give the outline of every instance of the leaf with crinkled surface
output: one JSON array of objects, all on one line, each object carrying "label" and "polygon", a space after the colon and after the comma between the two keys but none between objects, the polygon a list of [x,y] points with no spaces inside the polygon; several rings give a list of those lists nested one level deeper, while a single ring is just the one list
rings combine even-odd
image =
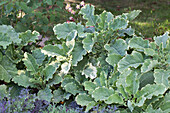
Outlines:
[{"label": "leaf with crinkled surface", "polygon": [[69,33],[66,40],[66,44],[69,49],[70,50],[66,53],[69,55],[70,53],[70,51],[71,53],[74,48],[75,44],[75,39],[77,35],[77,31],[75,30],[73,30],[73,31]]},{"label": "leaf with crinkled surface", "polygon": [[39,38],[37,37],[40,36],[39,32],[35,31],[31,32],[31,30],[27,30],[27,31],[19,34],[19,38],[22,39],[21,43],[22,45],[26,45],[30,42],[37,42],[35,41]]},{"label": "leaf with crinkled surface", "polygon": [[59,88],[58,89],[53,91],[53,100],[55,103],[59,103],[60,101],[64,101],[64,91]]},{"label": "leaf with crinkled surface", "polygon": [[55,35],[57,35],[57,39],[59,39],[59,40],[63,38],[63,39],[67,39],[66,38],[69,34],[70,33],[74,30],[75,30],[79,33],[77,34],[82,34],[84,29],[85,28],[81,25],[76,25],[76,23],[72,22],[69,23],[65,22],[66,23],[55,25],[57,26],[54,26],[53,30]]},{"label": "leaf with crinkled surface", "polygon": [[77,66],[77,63],[83,59],[83,55],[86,55],[86,52],[83,47],[83,44],[79,43],[76,43],[74,48],[72,52],[72,64],[73,66]]},{"label": "leaf with crinkled surface", "polygon": [[55,67],[51,65],[48,65],[42,70],[41,75],[44,79],[45,81],[49,81],[48,80],[53,78],[53,74],[56,72],[56,68]]},{"label": "leaf with crinkled surface", "polygon": [[32,51],[32,55],[36,60],[36,62],[39,66],[42,65],[42,64],[46,57],[41,51],[41,49],[36,49]]},{"label": "leaf with crinkled surface", "polygon": [[113,95],[109,96],[107,100],[105,100],[106,105],[107,104],[111,104],[114,103],[123,104],[124,103],[123,99],[119,94],[115,93],[116,94],[111,94]]},{"label": "leaf with crinkled surface", "polygon": [[154,80],[153,71],[148,71],[150,72],[142,73],[142,74],[139,80],[140,82],[140,88],[141,88],[147,85],[148,84],[153,84],[154,82]]},{"label": "leaf with crinkled surface", "polygon": [[116,86],[119,92],[120,93],[121,93],[123,97],[127,99],[128,97],[126,92],[125,91],[126,86],[127,88],[127,83],[125,82],[128,75],[131,74],[132,70],[128,69],[125,69],[119,76],[118,80],[117,78]]},{"label": "leaf with crinkled surface", "polygon": [[110,54],[114,53],[119,55],[124,56],[126,54],[126,50],[128,46],[127,46],[126,42],[122,39],[116,39],[118,40],[114,40],[116,41],[110,44],[106,44],[104,47],[109,53]]},{"label": "leaf with crinkled surface", "polygon": [[98,86],[94,83],[89,81],[85,81],[84,84],[85,90],[89,91],[89,94],[93,94],[92,93],[97,87]]},{"label": "leaf with crinkled surface", "polygon": [[138,73],[134,71],[133,71],[126,77],[126,81],[125,81],[127,85],[126,89],[125,87],[126,91],[127,92],[131,95],[135,95],[139,88],[139,82]]},{"label": "leaf with crinkled surface", "polygon": [[170,104],[170,92],[169,92],[164,96],[161,106],[160,104],[160,108],[165,112],[163,113],[168,113],[170,110],[170,106],[169,108]]},{"label": "leaf with crinkled surface", "polygon": [[89,103],[88,104],[86,107],[85,112],[87,112],[91,109],[96,105],[96,102],[93,101]]},{"label": "leaf with crinkled surface", "polygon": [[159,64],[157,60],[146,59],[143,64],[141,68],[141,72],[143,73],[147,72],[151,70]]},{"label": "leaf with crinkled surface", "polygon": [[0,63],[0,80],[3,80],[8,83],[9,81],[10,83],[11,78],[15,77],[15,75],[16,77],[18,73],[17,70],[16,65],[11,62],[5,55],[4,57],[3,55],[2,60]]},{"label": "leaf with crinkled surface", "polygon": [[93,5],[90,5],[88,4],[86,5],[82,8],[81,9],[79,12],[79,14],[82,14],[84,19],[86,19],[87,20],[86,25],[89,26],[96,26],[97,20],[98,20],[98,16],[94,15],[94,10],[95,10]]},{"label": "leaf with crinkled surface", "polygon": [[7,86],[5,85],[0,85],[0,98],[3,99],[7,94],[7,90],[6,92]]},{"label": "leaf with crinkled surface", "polygon": [[8,46],[13,43],[12,42],[12,40],[11,42],[10,37],[7,36],[7,34],[4,34],[0,33],[0,46],[2,46],[5,50],[7,47]]},{"label": "leaf with crinkled surface", "polygon": [[77,95],[75,99],[78,105],[85,106],[87,106],[89,103],[94,102],[94,99],[88,95],[86,94],[80,94],[78,95]]},{"label": "leaf with crinkled surface", "polygon": [[145,40],[140,37],[135,37],[137,38],[132,38],[129,42],[129,47],[131,48],[140,49],[149,48],[149,41],[147,40]]},{"label": "leaf with crinkled surface", "polygon": [[113,66],[119,62],[122,58],[122,56],[114,53],[113,54],[109,54],[107,58],[106,57],[106,62]]},{"label": "leaf with crinkled surface", "polygon": [[125,18],[116,17],[118,18],[112,19],[114,20],[110,22],[109,25],[109,29],[113,30],[113,31],[121,29],[123,29],[127,28],[128,24],[129,21],[124,19]]},{"label": "leaf with crinkled surface", "polygon": [[165,85],[166,88],[169,88],[170,86],[168,78],[170,77],[170,70],[166,70],[168,71],[161,69],[156,69],[154,70],[154,74],[155,80],[153,81],[157,84],[161,84]]},{"label": "leaf with crinkled surface", "polygon": [[64,88],[65,90],[70,93],[74,95],[74,97],[77,93],[81,93],[83,89],[82,89],[74,83],[72,82],[69,83],[64,86]]},{"label": "leaf with crinkled surface", "polygon": [[0,25],[0,44],[5,47],[4,48],[5,50],[7,46],[13,42],[13,43],[20,44],[21,43],[21,39],[19,39],[19,33],[16,33],[14,28],[13,27],[9,25],[10,26],[4,25]]},{"label": "leaf with crinkled surface", "polygon": [[69,72],[71,65],[70,63],[66,62],[62,64],[61,67],[62,70],[60,70],[66,74]]},{"label": "leaf with crinkled surface", "polygon": [[90,63],[87,68],[84,69],[82,73],[82,74],[86,76],[87,79],[88,77],[92,79],[96,78],[97,76],[97,70],[95,66],[94,66]]},{"label": "leaf with crinkled surface", "polygon": [[138,52],[135,51],[134,50],[130,56],[129,54],[127,55],[119,61],[118,66],[118,71],[122,73],[123,71],[124,70],[131,67],[137,68],[139,65],[143,64],[144,60],[142,54]]},{"label": "leaf with crinkled surface", "polygon": [[155,50],[154,50],[151,48],[144,48],[144,53],[149,56],[152,56],[156,54]]},{"label": "leaf with crinkled surface", "polygon": [[108,27],[109,22],[113,19],[113,14],[110,12],[103,11],[100,15],[100,16],[98,24],[100,29],[102,30],[106,30]]},{"label": "leaf with crinkled surface", "polygon": [[53,96],[51,92],[52,90],[47,87],[44,89],[39,91],[38,94],[38,99],[43,100],[47,100],[45,101],[51,102],[51,99]]},{"label": "leaf with crinkled surface", "polygon": [[87,34],[86,38],[84,38],[82,42],[83,43],[83,47],[89,54],[92,50],[93,46],[95,42],[95,41],[92,34]]},{"label": "leaf with crinkled surface", "polygon": [[55,45],[49,45],[51,44],[47,45],[42,49],[41,48],[41,52],[45,54],[46,55],[54,57],[55,56],[60,56],[64,55],[63,50],[59,48],[59,47]]},{"label": "leaf with crinkled surface", "polygon": [[114,90],[111,88],[109,89],[105,87],[99,87],[97,88],[93,91],[92,96],[95,100],[96,101],[98,101],[101,100],[99,101],[106,100],[110,97],[108,96],[111,96],[113,93],[114,95]]},{"label": "leaf with crinkled surface", "polygon": [[59,75],[55,74],[54,74],[53,78],[49,80],[47,86],[53,86],[51,85],[59,84],[62,80],[62,79]]},{"label": "leaf with crinkled surface", "polygon": [[170,32],[165,32],[163,35],[155,37],[154,38],[155,43],[156,43],[159,47],[162,42],[163,44],[163,48],[167,47],[166,46],[166,41],[170,38],[169,33]]},{"label": "leaf with crinkled surface", "polygon": [[26,52],[24,53],[24,57],[23,61],[25,65],[27,68],[26,67],[27,71],[30,71],[32,75],[36,74],[38,71],[38,66],[34,57],[30,54]]},{"label": "leaf with crinkled surface", "polygon": [[15,76],[12,80],[13,81],[19,85],[20,86],[24,86],[22,87],[28,88],[29,86],[33,88],[36,88],[36,85],[35,85],[31,82],[29,77],[25,75],[26,74],[22,72],[22,73],[19,74],[19,76]]},{"label": "leaf with crinkled surface", "polygon": [[157,96],[161,94],[164,94],[167,89],[164,85],[158,84],[153,84],[151,85],[149,84],[147,85],[141,89],[141,90],[136,93],[135,97],[138,98],[139,98],[143,96],[147,98],[147,99],[151,99],[153,96]]},{"label": "leaf with crinkled surface", "polygon": [[143,11],[140,10],[135,10],[131,11],[131,12],[126,14],[127,17],[129,21],[131,21],[135,19],[140,13],[141,12]]},{"label": "leaf with crinkled surface", "polygon": [[147,107],[146,112],[143,113],[166,113],[163,111],[159,108],[160,109],[154,109],[151,104],[148,106]]},{"label": "leaf with crinkled surface", "polygon": [[0,51],[0,62],[1,62],[3,58],[3,55]]}]

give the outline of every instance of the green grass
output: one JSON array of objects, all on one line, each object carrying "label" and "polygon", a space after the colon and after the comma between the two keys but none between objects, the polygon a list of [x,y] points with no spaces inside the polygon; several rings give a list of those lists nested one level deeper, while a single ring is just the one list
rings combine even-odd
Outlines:
[{"label": "green grass", "polygon": [[[140,9],[142,12],[136,19],[131,22],[130,23],[131,27],[140,32],[144,35],[145,38],[153,38],[153,36],[162,34],[166,31],[169,31],[170,29],[170,1],[168,0],[85,0],[85,3],[90,3],[94,5],[97,9],[96,8],[96,13],[100,13],[104,10],[110,11],[111,12],[115,15],[117,15],[134,10]],[[77,1],[79,0],[75,0]]]}]

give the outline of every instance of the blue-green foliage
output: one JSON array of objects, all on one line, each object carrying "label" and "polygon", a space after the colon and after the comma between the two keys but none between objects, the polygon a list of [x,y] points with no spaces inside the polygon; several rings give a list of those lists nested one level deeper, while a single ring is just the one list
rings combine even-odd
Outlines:
[{"label": "blue-green foliage", "polygon": [[[85,108],[86,112],[91,110],[93,107],[98,105],[98,110],[101,111],[109,105],[118,107],[117,112],[168,112],[169,98],[169,84],[170,68],[169,64],[170,60],[170,42],[169,31],[160,36],[155,36],[153,42],[149,42],[148,40],[144,40],[143,37],[136,35],[135,30],[128,26],[129,21],[133,20],[141,11],[137,10],[127,13],[121,15],[115,16],[110,13],[105,11],[99,15],[95,15],[94,6],[86,5],[80,11],[86,21],[85,25],[77,24],[73,22],[60,24],[54,26],[53,30],[58,43],[47,45],[41,49],[35,48],[31,51],[24,51],[20,49],[24,47],[30,42],[35,42],[39,33],[35,32],[27,31],[23,33],[17,33],[13,30],[12,34],[17,34],[15,38],[19,41],[12,40],[11,32],[0,31],[1,36],[0,38],[0,42],[7,42],[5,43],[0,43],[0,72],[0,80],[9,83],[13,82],[19,86],[32,89],[38,89],[36,98],[45,100],[49,102],[58,103],[69,100],[72,96],[77,104]],[[0,90],[2,90],[1,95],[5,95],[6,91],[5,85],[1,85]],[[11,26],[0,26],[9,29],[13,29]],[[18,67],[18,63],[22,64],[21,68]],[[15,45],[19,46],[14,50]],[[31,37],[26,37],[28,33]],[[11,40],[6,40],[7,38],[11,38]],[[10,55],[16,56],[12,58]]]}]

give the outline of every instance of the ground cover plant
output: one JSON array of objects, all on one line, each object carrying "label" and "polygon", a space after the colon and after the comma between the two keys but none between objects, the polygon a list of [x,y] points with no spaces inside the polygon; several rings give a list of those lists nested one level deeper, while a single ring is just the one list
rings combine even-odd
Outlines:
[{"label": "ground cover plant", "polygon": [[[0,25],[0,92],[1,98],[4,104],[3,104],[1,109],[6,109],[11,110],[11,108],[6,104],[10,98],[15,98],[22,93],[23,88],[29,89],[26,95],[32,95],[36,96],[30,101],[34,104],[28,108],[21,104],[21,109],[17,110],[34,110],[36,106],[34,102],[44,103],[38,110],[43,110],[45,113],[49,111],[58,112],[60,108],[58,108],[60,104],[65,103],[68,107],[71,103],[73,109],[73,102],[78,109],[74,109],[73,112],[91,112],[93,111],[100,112],[169,112],[169,95],[170,57],[170,37],[168,31],[159,36],[154,36],[152,42],[147,41],[134,29],[129,26],[129,22],[136,18],[141,12],[140,10],[135,10],[128,13],[124,13],[120,15],[114,15],[110,12],[104,11],[100,14],[95,14],[95,9],[93,5],[88,4],[80,9],[79,13],[84,19],[82,23],[70,22],[66,22],[54,25],[53,30],[55,36],[57,37],[41,48],[37,47],[36,42],[39,40],[40,32],[28,30],[24,32],[17,32],[11,25]],[[43,107],[47,102],[48,106]],[[11,96],[7,97],[7,92]],[[5,104],[7,107],[3,108]],[[25,101],[26,98],[22,100]],[[67,107],[65,108],[67,112]]]}]

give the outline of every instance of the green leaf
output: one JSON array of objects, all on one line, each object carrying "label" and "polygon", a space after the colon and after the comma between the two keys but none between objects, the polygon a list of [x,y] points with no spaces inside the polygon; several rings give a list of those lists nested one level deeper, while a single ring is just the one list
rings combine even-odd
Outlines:
[{"label": "green leaf", "polygon": [[154,83],[154,79],[153,72],[152,71],[148,71],[150,72],[143,73],[140,78],[139,80],[140,82],[140,89],[148,84],[153,84]]},{"label": "green leaf", "polygon": [[135,97],[138,98],[143,96],[147,98],[147,99],[151,99],[153,95],[154,96],[157,96],[161,94],[164,94],[166,90],[166,87],[164,85],[158,84],[153,84],[151,85],[149,84],[147,85],[141,89],[141,90],[136,93]]},{"label": "green leaf", "polygon": [[0,51],[0,62],[1,62],[3,58],[3,55]]},{"label": "green leaf", "polygon": [[28,44],[30,42],[37,42],[35,41],[39,38],[37,37],[41,35],[36,31],[31,32],[31,30],[27,30],[27,31],[19,34],[19,38],[22,39],[21,43],[23,46]]},{"label": "green leaf", "polygon": [[135,95],[139,88],[139,84],[138,73],[134,71],[132,71],[126,78],[126,85],[127,83],[126,91],[130,94]]},{"label": "green leaf", "polygon": [[23,56],[23,51],[19,48],[21,47],[15,48],[15,45],[11,44],[13,45],[9,45],[7,49],[5,50],[5,54],[9,59],[10,60],[15,64],[17,64],[22,60]]},{"label": "green leaf", "polygon": [[53,5],[53,1],[51,0],[43,0],[43,2],[48,4],[49,5]]},{"label": "green leaf", "polygon": [[85,94],[78,94],[80,95],[76,96],[75,101],[76,99],[77,104],[83,106],[87,106],[89,103],[94,102],[93,97],[92,99],[89,95]]},{"label": "green leaf", "polygon": [[32,75],[33,74],[36,74],[38,71],[38,66],[34,57],[30,54],[26,52],[24,53],[24,57],[23,61],[25,65],[27,68],[26,67],[27,71],[30,71]]},{"label": "green leaf", "polygon": [[169,112],[170,110],[170,106],[169,108],[170,104],[170,93],[167,93],[163,99],[162,103],[160,107],[164,112]]},{"label": "green leaf", "polygon": [[96,78],[97,76],[97,71],[96,67],[94,67],[91,63],[87,66],[89,67],[87,67],[83,70],[82,74],[86,76],[87,79],[88,77],[92,79]]},{"label": "green leaf", "polygon": [[51,92],[52,90],[47,87],[44,89],[39,91],[38,94],[38,98],[41,100],[45,100],[49,102],[51,101],[51,99],[53,96]]},{"label": "green leaf", "polygon": [[47,85],[50,86],[57,84],[59,84],[62,80],[62,79],[59,75],[55,74],[54,74],[53,78],[49,80]]},{"label": "green leaf", "polygon": [[144,48],[144,53],[149,56],[151,56],[155,55],[155,51],[153,49],[149,48]]},{"label": "green leaf", "polygon": [[113,30],[113,31],[121,29],[123,29],[127,28],[128,24],[128,20],[126,20],[123,18],[118,17],[114,19],[112,19],[114,20],[109,23],[109,29]]},{"label": "green leaf", "polygon": [[75,30],[79,33],[77,34],[82,34],[84,29],[85,28],[81,25],[75,25],[77,24],[72,22],[68,23],[66,22],[62,24],[56,24],[58,25],[54,26],[53,30],[55,35],[57,35],[57,39],[59,39],[59,40],[63,38],[63,39],[67,39],[66,38],[73,30]]},{"label": "green leaf", "polygon": [[122,39],[117,39],[116,41],[110,44],[107,44],[103,47],[110,53],[108,54],[113,54],[113,53],[123,56],[126,54],[126,50],[128,46],[127,46],[126,42]]},{"label": "green leaf", "polygon": [[151,70],[156,66],[158,65],[158,61],[156,60],[146,59],[143,64],[141,68],[141,72],[143,73],[147,72]]},{"label": "green leaf", "polygon": [[86,38],[84,38],[82,42],[83,43],[83,47],[89,54],[92,50],[93,46],[95,42],[92,34],[87,34]]},{"label": "green leaf", "polygon": [[89,103],[88,104],[86,107],[85,112],[87,112],[91,109],[96,105],[96,102],[93,101]]},{"label": "green leaf", "polygon": [[47,45],[44,47],[42,48],[44,49],[40,49],[42,50],[40,51],[46,55],[54,57],[55,56],[60,56],[64,55],[63,50],[62,52],[62,48],[61,50],[58,46],[54,45],[49,45],[51,44]]},{"label": "green leaf", "polygon": [[135,51],[134,50],[130,56],[129,54],[127,55],[119,61],[118,66],[118,68],[119,72],[123,72],[123,70],[124,70],[131,67],[137,68],[139,65],[143,64],[144,60],[143,61],[143,57],[141,53]]},{"label": "green leaf", "polygon": [[53,100],[55,103],[59,103],[60,101],[64,101],[64,91],[59,88],[58,89],[53,91]]},{"label": "green leaf", "polygon": [[143,11],[140,10],[134,10],[129,13],[127,13],[126,17],[127,16],[129,21],[131,21],[135,19],[140,13],[141,12]]},{"label": "green leaf", "polygon": [[5,85],[0,85],[0,96],[2,100],[5,96],[6,98],[7,93],[6,88],[7,90],[7,86]]},{"label": "green leaf", "polygon": [[36,49],[32,51],[32,55],[36,60],[36,62],[39,66],[43,64],[43,60],[44,61],[46,57],[41,51],[41,49]]},{"label": "green leaf", "polygon": [[98,86],[94,83],[89,81],[85,81],[84,84],[85,90],[89,91],[89,94],[93,94],[92,93],[97,87]]},{"label": "green leaf", "polygon": [[69,72],[71,65],[70,63],[66,62],[62,64],[61,67],[62,70],[60,70],[66,74]]},{"label": "green leaf", "polygon": [[99,23],[98,24],[101,30],[106,30],[108,27],[109,22],[113,19],[113,14],[110,12],[103,11],[101,15],[100,13]]},{"label": "green leaf", "polygon": [[64,80],[62,82],[61,86],[64,87],[66,86],[64,85],[67,85],[69,83],[73,83],[77,85],[78,87],[79,85],[79,84],[75,79],[67,77],[68,78],[64,78]]},{"label": "green leaf", "polygon": [[161,43],[163,43],[163,48],[167,47],[166,46],[166,42],[170,37],[169,35],[168,37],[169,32],[167,32],[161,36],[154,37],[154,40],[157,45],[160,46]]},{"label": "green leaf", "polygon": [[84,49],[82,44],[80,43],[76,43],[76,44],[72,52],[72,64],[73,66],[77,66],[77,63],[83,59],[83,55],[86,55],[86,51]]},{"label": "green leaf", "polygon": [[0,80],[3,80],[8,83],[9,81],[10,83],[11,78],[15,77],[16,75],[17,77],[18,72],[17,74],[17,69],[15,64],[14,64],[5,56],[3,56],[2,61],[0,63]]},{"label": "green leaf", "polygon": [[25,75],[26,74],[22,72],[22,73],[19,74],[19,76],[15,76],[12,80],[13,81],[19,85],[20,86],[24,86],[22,87],[28,88],[29,86],[33,88],[36,88],[36,86],[31,82],[29,77]]},{"label": "green leaf", "polygon": [[50,65],[46,66],[43,70],[42,69],[41,76],[43,76],[44,80],[47,81],[50,79],[52,79],[53,75],[56,71],[56,68],[54,66]]},{"label": "green leaf", "polygon": [[86,19],[87,20],[86,25],[89,26],[95,26],[98,19],[98,16],[94,15],[94,10],[95,10],[93,5],[90,5],[88,4],[86,5],[82,8],[81,9],[79,12],[79,14],[82,14],[84,19]]},{"label": "green leaf", "polygon": [[21,43],[21,39],[19,39],[19,34],[15,32],[15,29],[11,26],[4,25],[0,25],[0,45],[3,46],[4,49],[6,49],[6,47],[12,43],[12,42],[17,44]]},{"label": "green leaf", "polygon": [[9,40],[11,38],[6,35],[8,34],[4,34],[0,33],[0,46],[2,46],[5,50],[7,47],[8,46],[13,43],[11,42],[13,41]]},{"label": "green leaf", "polygon": [[93,91],[92,96],[95,100],[96,101],[98,101],[101,100],[99,101],[106,100],[110,97],[108,96],[111,96],[113,93],[114,95],[114,90],[111,88],[109,89],[105,87],[99,87],[97,88]]},{"label": "green leaf", "polygon": [[109,96],[107,100],[105,100],[106,105],[107,104],[111,104],[115,103],[122,104],[124,103],[123,98],[118,94],[111,94],[113,95]]},{"label": "green leaf", "polygon": [[157,84],[163,84],[166,88],[170,88],[168,87],[170,86],[168,78],[170,77],[170,70],[166,70],[168,71],[161,69],[156,69],[154,70],[154,74],[155,80],[153,81]]},{"label": "green leaf", "polygon": [[149,41],[147,40],[143,40],[142,38],[138,37],[136,38],[132,38],[129,42],[129,47],[131,48],[140,49],[149,48]]},{"label": "green leaf", "polygon": [[66,40],[66,44],[69,49],[70,50],[66,53],[69,55],[70,53],[70,51],[71,53],[74,48],[75,44],[75,39],[77,35],[77,31],[75,30],[73,30],[73,31],[69,33]]},{"label": "green leaf", "polygon": [[64,87],[66,91],[74,95],[75,97],[76,94],[81,92],[82,90],[80,87],[75,84],[76,83],[71,82],[71,83],[66,84]]},{"label": "green leaf", "polygon": [[170,54],[170,37],[166,42],[166,48],[164,48],[165,53],[166,52],[169,52]]},{"label": "green leaf", "polygon": [[128,98],[126,93],[125,90],[126,86],[127,88],[127,83],[125,82],[128,75],[131,74],[132,71],[128,68],[129,69],[126,69],[120,74],[118,79],[116,83],[117,88],[120,93],[121,93],[123,97],[127,99]]},{"label": "green leaf", "polygon": [[152,105],[149,105],[147,108],[145,113],[164,113],[160,108],[158,109],[153,109]]},{"label": "green leaf", "polygon": [[113,66],[119,62],[122,58],[122,56],[114,53],[113,54],[109,54],[107,58],[106,57],[106,62]]},{"label": "green leaf", "polygon": [[58,69],[60,65],[61,64],[57,61],[55,61],[51,62],[48,66],[47,64],[46,67],[42,70],[41,75],[42,77],[43,75],[44,80],[47,81],[48,81],[48,80],[53,78],[53,74],[57,71],[55,70]]}]

